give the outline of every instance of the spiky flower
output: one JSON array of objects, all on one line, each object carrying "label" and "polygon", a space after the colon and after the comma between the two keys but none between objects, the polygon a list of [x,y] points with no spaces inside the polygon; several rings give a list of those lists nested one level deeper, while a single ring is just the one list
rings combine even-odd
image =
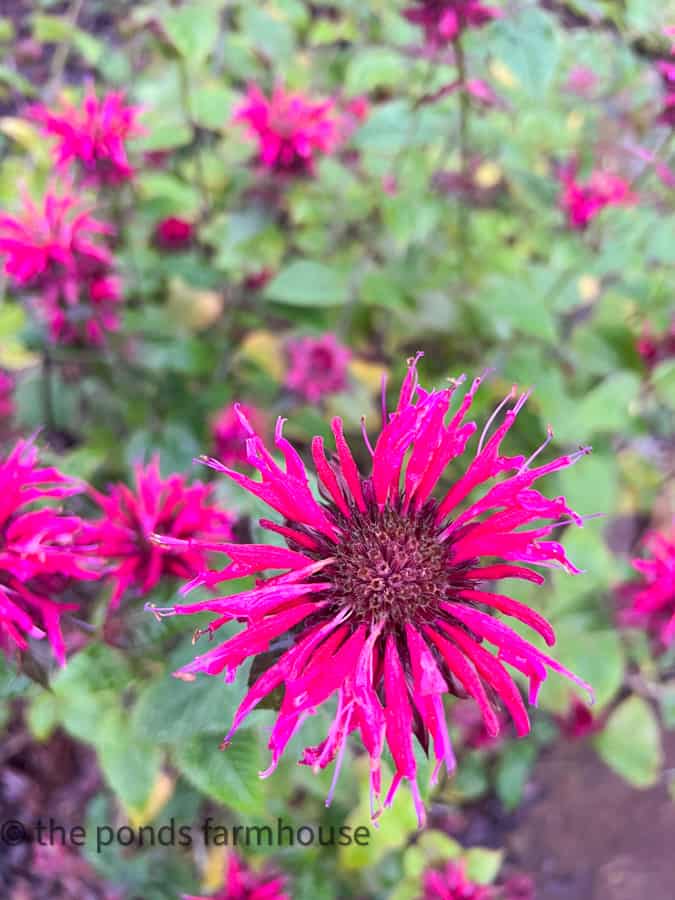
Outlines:
[{"label": "spiky flower", "polygon": [[126,144],[127,140],[142,133],[137,121],[140,114],[140,107],[125,104],[124,92],[110,92],[100,100],[90,85],[80,107],[62,100],[59,109],[51,110],[40,104],[29,107],[27,114],[41,124],[45,133],[56,140],[54,151],[57,167],[65,171],[74,161],[81,168],[88,183],[100,184],[117,184],[132,177],[134,172],[128,160]]},{"label": "spiky flower", "polygon": [[328,333],[320,337],[305,336],[287,341],[285,348],[288,359],[288,367],[285,378],[285,386],[310,403],[317,403],[325,396],[345,390],[347,386],[348,365],[351,358],[351,351],[337,340],[336,335]]},{"label": "spiky flower", "polygon": [[424,31],[426,45],[433,49],[443,46],[457,39],[465,30],[483,27],[503,15],[501,10],[484,4],[481,0],[414,0],[414,4],[403,11],[405,18],[412,23],[421,27]]},{"label": "spiky flower", "polygon": [[423,893],[420,900],[496,900],[496,895],[491,887],[474,883],[467,877],[465,865],[460,862],[448,861],[443,869],[431,868],[426,871],[423,876]]},{"label": "spiky flower", "polygon": [[65,665],[65,648],[60,623],[62,614],[77,608],[77,604],[61,602],[60,597],[70,582],[98,579],[97,565],[87,538],[87,528],[79,517],[64,514],[59,508],[48,504],[52,500],[63,500],[82,491],[84,487],[52,467],[40,467],[37,450],[33,443],[21,440],[17,443],[7,458],[0,462],[0,649],[9,654],[13,648],[27,649],[29,638],[41,639],[46,637],[58,662]]},{"label": "spiky flower", "polygon": [[71,343],[82,341],[94,344],[102,343],[107,332],[115,330],[119,326],[118,307],[121,301],[119,280],[114,273],[114,261],[110,251],[99,238],[114,232],[111,226],[91,216],[87,210],[83,210],[76,196],[48,191],[40,208],[28,196],[23,199],[23,210],[19,216],[0,215],[0,253],[5,255],[4,270],[12,283],[20,289],[48,327],[49,335],[54,342]]},{"label": "spiky flower", "polygon": [[560,204],[567,217],[568,226],[574,230],[584,231],[593,219],[606,207],[620,205],[627,206],[634,205],[638,199],[627,181],[614,173],[597,169],[592,172],[588,180],[584,183],[578,180],[576,162],[571,162],[563,167],[560,172],[561,191]]},{"label": "spiky flower", "polygon": [[248,867],[245,861],[233,853],[229,853],[228,858],[225,882],[221,890],[209,898],[191,895],[183,895],[183,900],[290,900],[289,896],[285,891],[286,878],[268,869],[255,871]]},{"label": "spiky flower", "polygon": [[335,113],[335,104],[332,99],[315,101],[298,92],[287,92],[282,85],[277,85],[269,99],[256,85],[250,85],[246,100],[235,110],[234,121],[245,125],[250,138],[257,141],[259,161],[267,168],[280,173],[299,175],[313,174],[317,157],[321,154],[328,154],[335,150],[341,140],[342,119]]},{"label": "spiky flower", "polygon": [[101,508],[105,516],[94,524],[99,556],[110,563],[106,573],[114,586],[109,608],[115,609],[128,591],[142,597],[152,591],[163,577],[192,578],[207,568],[207,550],[195,545],[187,552],[175,552],[171,544],[173,540],[184,541],[199,538],[206,542],[214,535],[229,537],[232,517],[214,503],[211,487],[199,482],[188,485],[181,474],[173,474],[164,479],[160,475],[159,459],[156,455],[146,467],[138,463],[134,468],[135,481],[133,489],[122,483],[112,485],[107,495],[90,488],[91,495]]},{"label": "spiky flower", "polygon": [[[455,764],[442,703],[447,692],[471,696],[480,708],[490,735],[499,732],[499,720],[493,701],[499,697],[511,714],[518,734],[526,735],[530,727],[527,711],[509,667],[529,678],[532,704],[549,669],[584,683],[509,627],[497,613],[531,627],[550,645],[556,641],[552,627],[538,612],[493,588],[499,579],[545,580],[530,565],[556,566],[578,573],[559,542],[546,538],[558,524],[583,522],[561,496],[550,500],[532,487],[537,479],[573,464],[588,452],[588,447],[539,466],[533,464],[552,436],[530,457],[501,455],[501,445],[527,398],[512,391],[489,420],[462,475],[443,490],[438,484],[451,461],[458,462],[478,426],[464,420],[482,379],[476,378],[449,419],[445,421],[461,380],[442,390],[425,391],[418,385],[417,358],[410,363],[394,412],[386,414],[374,448],[363,434],[371,459],[370,474],[363,476],[345,439],[340,418],[331,421],[337,451],[327,459],[322,437],[313,438],[312,449],[321,498],[314,497],[302,459],[282,433],[284,419],[277,422],[275,444],[286,463],[282,469],[249,424],[248,460],[261,474],[258,482],[210,458],[204,461],[264,501],[282,516],[282,525],[263,519],[260,524],[285,538],[287,546],[217,544],[233,560],[224,571],[206,574],[192,583],[211,584],[272,569],[282,572],[239,594],[158,610],[157,615],[189,615],[209,611],[218,616],[207,630],[213,638],[226,621],[246,621],[245,630],[193,660],[176,674],[191,681],[199,672],[232,678],[246,659],[276,649],[279,658],[256,680],[236,713],[225,744],[259,702],[282,684],[285,694],[269,742],[273,760],[264,776],[271,774],[295,731],[330,697],[337,694],[337,706],[328,735],[319,746],[307,748],[300,762],[319,770],[337,758],[336,779],[350,733],[358,730],[370,760],[372,796],[378,799],[381,788],[381,756],[387,743],[396,769],[384,803],[388,806],[404,779],[409,782],[420,821],[425,815],[418,787],[414,737],[435,758],[434,781],[444,762],[451,771]],[[509,401],[514,401],[490,436],[490,428]]]},{"label": "spiky flower", "polygon": [[651,532],[644,537],[643,545],[646,552],[643,558],[634,559],[632,565],[642,576],[641,581],[632,582],[624,586],[623,592],[629,599],[631,604],[625,615],[626,620],[631,623],[645,625],[648,630],[657,634],[664,645],[669,646],[675,639],[675,518],[669,532]]}]

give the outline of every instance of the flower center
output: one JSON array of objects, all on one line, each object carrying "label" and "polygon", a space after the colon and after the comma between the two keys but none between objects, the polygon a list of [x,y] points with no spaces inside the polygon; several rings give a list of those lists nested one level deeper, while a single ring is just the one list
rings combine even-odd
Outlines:
[{"label": "flower center", "polygon": [[449,551],[437,538],[437,529],[434,524],[434,508],[428,508],[417,513],[404,514],[392,508],[379,509],[374,508],[342,522],[344,537],[333,553],[336,559],[331,575],[334,586],[331,595],[340,606],[351,605],[356,623],[369,623],[386,620],[388,625],[402,627],[405,623],[430,621],[438,614],[438,602],[447,597],[450,582]]}]

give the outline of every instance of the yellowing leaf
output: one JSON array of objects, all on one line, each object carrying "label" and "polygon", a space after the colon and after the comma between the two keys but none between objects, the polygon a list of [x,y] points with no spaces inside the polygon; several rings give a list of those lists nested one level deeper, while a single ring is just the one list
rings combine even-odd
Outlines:
[{"label": "yellowing leaf", "polygon": [[577,111],[571,111],[567,118],[567,128],[571,131],[575,132],[580,130],[584,123],[585,119],[584,115]]},{"label": "yellowing leaf", "polygon": [[49,157],[48,147],[37,126],[24,119],[16,117],[1,117],[0,122],[0,131],[29,153],[33,158],[39,161],[46,161]]},{"label": "yellowing leaf", "polygon": [[0,346],[0,367],[13,371],[19,371],[38,364],[40,360],[39,355],[26,349],[22,344],[17,341],[4,341]]},{"label": "yellowing leaf", "polygon": [[482,189],[489,189],[498,184],[502,177],[503,172],[501,168],[497,163],[490,161],[486,161],[479,166],[476,171],[473,179],[475,184]]},{"label": "yellowing leaf", "polygon": [[489,69],[492,75],[497,82],[507,88],[514,88],[518,86],[519,82],[517,78],[510,68],[506,64],[500,60],[495,60],[490,63]]},{"label": "yellowing leaf", "polygon": [[257,330],[249,333],[242,343],[239,352],[252,361],[269,374],[275,381],[280,382],[283,377],[285,368],[282,349],[281,340],[270,332],[266,330]]},{"label": "yellowing leaf", "polygon": [[600,295],[601,285],[597,277],[589,275],[583,275],[578,279],[577,286],[579,295],[584,302],[589,303],[595,300]]},{"label": "yellowing leaf", "polygon": [[203,874],[202,887],[205,892],[209,894],[217,892],[224,886],[226,874],[228,850],[226,846],[214,846],[208,852]]},{"label": "yellowing leaf", "polygon": [[175,785],[175,779],[163,772],[159,772],[148,799],[144,807],[140,809],[136,809],[132,808],[128,809],[129,820],[132,827],[139,828],[152,821],[163,808],[171,797],[173,793]]},{"label": "yellowing leaf", "polygon": [[224,302],[222,295],[217,292],[208,290],[195,290],[180,278],[172,278],[169,284],[169,309],[178,322],[190,331],[201,331],[212,325],[220,316],[223,310]]},{"label": "yellowing leaf", "polygon": [[352,359],[349,364],[349,371],[353,378],[372,392],[376,392],[380,390],[383,375],[387,374],[387,368],[381,364],[373,363],[358,359]]}]

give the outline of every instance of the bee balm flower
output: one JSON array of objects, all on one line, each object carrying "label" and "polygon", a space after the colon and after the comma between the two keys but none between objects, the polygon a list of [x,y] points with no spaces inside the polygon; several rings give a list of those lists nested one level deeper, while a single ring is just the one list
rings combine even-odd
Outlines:
[{"label": "bee balm flower", "polygon": [[[497,734],[500,722],[492,700],[500,697],[521,736],[529,732],[528,713],[509,669],[522,673],[530,682],[530,702],[534,703],[549,668],[583,685],[582,681],[511,628],[502,617],[510,617],[534,629],[550,646],[555,640],[553,629],[540,614],[493,587],[502,578],[544,582],[531,565],[557,566],[578,573],[558,542],[546,538],[559,523],[583,523],[560,496],[551,500],[532,487],[539,478],[570,466],[587,453],[587,448],[535,467],[534,462],[552,436],[531,457],[502,455],[500,446],[528,397],[511,392],[489,421],[461,476],[443,491],[438,484],[451,461],[457,466],[478,426],[464,421],[482,379],[476,378],[452,415],[448,410],[461,381],[431,392],[418,386],[417,359],[411,361],[393,413],[383,412],[382,429],[373,447],[363,433],[371,464],[367,476],[358,468],[338,417],[331,424],[337,450],[327,458],[322,437],[312,439],[312,454],[318,477],[320,498],[311,491],[303,460],[282,433],[283,420],[278,420],[274,442],[286,465],[282,469],[249,425],[248,462],[261,473],[258,482],[210,458],[204,461],[280,513],[282,524],[261,519],[261,525],[285,537],[287,546],[213,544],[232,558],[225,571],[206,573],[192,583],[214,585],[220,581],[258,573],[256,588],[234,595],[158,610],[157,615],[188,615],[210,611],[217,617],[206,630],[212,638],[226,621],[245,621],[244,630],[185,665],[176,675],[191,680],[199,673],[222,675],[230,682],[243,661],[276,648],[280,655],[256,680],[236,713],[225,744],[259,702],[282,684],[285,694],[268,744],[273,758],[264,776],[271,775],[294,732],[331,696],[338,695],[334,720],[323,743],[306,749],[300,762],[318,770],[337,759],[336,779],[350,733],[358,731],[370,759],[371,794],[378,799],[381,789],[381,755],[388,744],[396,771],[383,803],[390,805],[402,781],[409,782],[420,821],[425,817],[418,788],[414,738],[435,757],[434,781],[444,763],[450,771],[455,765],[442,701],[445,693],[464,693],[479,705],[489,734]],[[490,436],[490,427],[511,399],[512,404]],[[268,569],[282,572],[265,580],[259,575]]]},{"label": "bee balm flower", "polygon": [[435,49],[455,40],[463,31],[473,28],[479,28],[502,16],[502,11],[493,7],[487,6],[478,0],[415,0],[414,5],[404,10],[403,14],[408,21],[423,28],[427,46]]},{"label": "bee balm flower", "polygon": [[207,565],[207,553],[196,545],[188,552],[175,553],[170,541],[200,538],[206,541],[214,534],[229,536],[232,517],[213,503],[211,487],[200,483],[187,485],[183,476],[176,473],[163,480],[159,469],[159,460],[156,456],[148,466],[136,465],[134,490],[121,483],[113,486],[107,495],[91,489],[91,494],[103,510],[104,518],[96,524],[98,555],[112,562],[108,574],[114,586],[110,604],[112,609],[116,608],[127,591],[133,590],[142,596],[154,589],[163,576],[190,578],[199,574]]},{"label": "bee balm flower", "polygon": [[0,462],[0,648],[7,653],[13,648],[26,649],[28,637],[39,639],[47,637],[56,659],[61,665],[65,665],[65,648],[59,620],[63,614],[76,608],[75,604],[60,602],[58,598],[70,581],[94,580],[99,577],[90,546],[84,542],[86,527],[78,517],[65,514],[57,507],[47,505],[44,501],[65,499],[82,491],[84,487],[51,467],[39,467],[37,450],[31,442],[19,441],[6,459]]},{"label": "bee balm flower", "polygon": [[331,153],[341,141],[341,119],[334,114],[334,100],[313,101],[300,93],[288,92],[280,85],[275,88],[270,98],[266,97],[256,85],[251,85],[248,90],[247,98],[234,113],[234,122],[246,124],[249,136],[258,142],[260,162],[267,168],[280,173],[291,174],[313,174],[317,155]]},{"label": "bee balm flower", "polygon": [[648,555],[643,558],[633,559],[633,567],[643,576],[641,582],[630,583],[624,586],[623,593],[628,595],[633,604],[624,617],[631,622],[645,624],[649,630],[658,633],[663,644],[669,646],[675,639],[675,519],[669,533],[650,532],[645,538],[644,545]]},{"label": "bee balm flower", "polygon": [[53,112],[42,105],[29,106],[28,115],[42,125],[46,134],[57,139],[54,151],[57,167],[63,171],[75,161],[84,172],[86,181],[96,184],[115,184],[130,179],[134,173],[127,156],[126,140],[143,133],[137,122],[140,111],[140,107],[125,105],[123,92],[110,92],[100,101],[91,86],[79,108],[63,100],[59,110]]},{"label": "bee balm flower", "polygon": [[290,900],[289,896],[285,891],[285,878],[266,869],[257,872],[250,869],[242,859],[233,853],[228,856],[228,860],[225,883],[222,889],[210,898],[187,895],[183,895],[183,900]]},{"label": "bee balm flower", "polygon": [[633,205],[637,202],[637,197],[631,190],[627,181],[615,174],[596,169],[585,184],[577,180],[577,170],[574,162],[561,169],[560,178],[562,188],[560,200],[560,204],[567,217],[568,224],[571,229],[582,231],[586,229],[590,223],[606,206]]},{"label": "bee balm flower", "polygon": [[17,216],[0,215],[0,253],[5,255],[4,272],[36,308],[39,316],[46,324],[52,341],[63,343],[87,342],[100,345],[108,332],[116,329],[119,323],[117,308],[121,301],[119,279],[114,275],[112,254],[99,238],[112,232],[112,227],[96,219],[81,209],[75,197],[47,192],[40,209],[26,196],[21,214]]},{"label": "bee balm flower", "polygon": [[289,364],[285,379],[286,387],[311,403],[317,403],[325,396],[345,390],[347,386],[347,369],[351,356],[349,349],[339,343],[334,334],[326,334],[319,338],[306,336],[288,341],[286,347]]}]

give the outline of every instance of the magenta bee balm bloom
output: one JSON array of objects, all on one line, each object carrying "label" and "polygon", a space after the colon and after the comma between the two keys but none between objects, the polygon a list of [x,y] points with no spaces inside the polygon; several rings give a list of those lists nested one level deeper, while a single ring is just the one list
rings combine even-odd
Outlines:
[{"label": "magenta bee balm bloom", "polygon": [[643,558],[633,559],[633,566],[642,576],[642,581],[625,585],[622,592],[630,598],[632,604],[625,617],[629,622],[644,624],[649,630],[658,634],[663,644],[669,646],[675,639],[675,519],[669,533],[650,532],[645,538],[643,543],[648,555]]},{"label": "magenta bee balm bloom", "polygon": [[477,884],[469,880],[465,873],[465,868],[463,864],[449,861],[443,870],[429,869],[423,875],[423,893],[420,900],[497,900],[494,890],[490,887]]},{"label": "magenta bee balm bloom", "polygon": [[241,412],[257,433],[263,432],[266,428],[264,415],[260,410],[253,406],[241,404],[231,404],[222,408],[215,416],[212,423],[212,432],[216,455],[220,461],[229,464],[247,464],[246,444],[249,434],[238,413]]},{"label": "magenta bee balm bloom", "polygon": [[232,853],[228,857],[226,877],[226,882],[222,889],[210,898],[187,895],[183,895],[183,900],[290,900],[289,895],[284,891],[286,878],[268,870],[254,871],[248,867],[244,860]]},{"label": "magenta bee balm bloom", "polygon": [[126,140],[143,133],[137,122],[140,111],[140,107],[125,105],[123,92],[110,92],[100,101],[90,86],[80,108],[63,100],[59,111],[52,111],[41,105],[34,105],[27,110],[28,115],[41,124],[46,134],[57,139],[54,150],[57,167],[62,170],[66,169],[75,161],[84,173],[86,180],[97,185],[118,183],[131,178],[134,173],[127,156]]},{"label": "magenta bee balm bloom", "polygon": [[289,340],[286,345],[286,351],[288,358],[288,368],[285,379],[285,386],[310,403],[317,403],[325,396],[345,390],[347,386],[348,365],[351,358],[351,352],[338,341],[334,334],[326,334],[319,338],[307,336]]},{"label": "magenta bee balm bloom", "polygon": [[235,112],[233,121],[246,125],[249,137],[258,143],[259,161],[267,168],[280,173],[291,174],[313,174],[317,157],[321,154],[329,154],[340,144],[342,124],[340,118],[335,112],[334,100],[314,101],[297,92],[287,92],[280,84],[275,88],[270,98],[266,97],[256,85],[250,85],[246,99]]},{"label": "magenta bee balm bloom", "polygon": [[47,192],[41,208],[25,197],[20,216],[0,215],[0,253],[5,255],[4,271],[9,278],[27,297],[47,326],[52,341],[62,343],[84,342],[99,345],[104,341],[107,332],[116,330],[119,324],[117,308],[121,301],[119,279],[114,275],[112,253],[98,238],[112,233],[112,227],[92,217],[88,211],[83,211],[75,197]]},{"label": "magenta bee balm bloom", "polygon": [[503,15],[501,10],[486,5],[478,0],[414,0],[414,4],[403,11],[403,15],[410,22],[423,28],[427,46],[435,49],[455,40],[467,29],[483,27]]},{"label": "magenta bee balm bloom", "polygon": [[586,183],[578,181],[576,163],[571,163],[562,168],[560,173],[561,189],[560,204],[567,217],[568,226],[574,230],[584,231],[593,219],[606,207],[621,205],[627,206],[636,204],[638,198],[632,191],[628,182],[614,173],[597,170],[593,172]]},{"label": "magenta bee balm bloom", "polygon": [[[285,538],[287,546],[213,544],[233,559],[223,572],[206,573],[193,583],[209,584],[258,573],[256,587],[238,594],[160,610],[158,615],[188,615],[209,610],[218,616],[207,630],[212,638],[224,623],[240,619],[247,626],[236,636],[205,652],[176,674],[193,680],[197,673],[224,674],[229,682],[245,659],[277,649],[279,655],[253,685],[236,714],[225,744],[263,697],[282,685],[286,691],[268,744],[273,758],[264,776],[272,773],[293,734],[329,697],[338,696],[334,720],[323,743],[306,749],[300,762],[317,770],[336,760],[336,779],[350,732],[358,731],[370,759],[372,798],[381,792],[380,762],[386,743],[396,770],[384,802],[388,807],[402,781],[409,782],[420,821],[425,817],[417,782],[416,741],[435,758],[434,782],[444,762],[450,771],[455,765],[442,701],[448,692],[471,696],[480,708],[489,734],[497,734],[500,722],[492,701],[501,699],[521,736],[529,733],[529,716],[510,670],[516,670],[529,679],[532,704],[549,669],[585,684],[507,625],[502,617],[510,617],[532,628],[550,645],[556,641],[552,627],[539,613],[493,588],[494,580],[519,579],[541,584],[544,579],[531,565],[556,566],[577,573],[561,545],[548,537],[557,524],[582,522],[561,497],[549,499],[532,487],[539,478],[573,464],[588,452],[587,448],[536,467],[534,462],[552,436],[530,457],[501,455],[501,444],[529,395],[511,392],[488,422],[461,475],[444,489],[438,484],[452,460],[458,464],[478,426],[464,420],[482,379],[476,378],[452,415],[448,412],[462,381],[429,392],[418,385],[417,359],[411,360],[394,412],[383,412],[382,430],[372,446],[364,428],[365,450],[371,457],[369,474],[363,475],[343,434],[342,420],[332,420],[336,451],[327,457],[321,436],[311,441],[320,497],[311,492],[303,460],[283,435],[283,419],[277,422],[275,444],[286,465],[282,469],[250,426],[247,446],[248,462],[261,472],[258,482],[210,458],[204,461],[261,499],[283,517],[280,525],[264,519],[260,524]],[[511,400],[512,404],[491,435],[491,426]],[[265,570],[281,571],[270,579],[259,576]]]},{"label": "magenta bee balm bloom", "polygon": [[39,639],[47,637],[58,663],[65,665],[65,648],[60,623],[62,614],[77,608],[75,604],[59,602],[58,598],[70,581],[96,580],[99,576],[90,545],[85,542],[86,526],[78,517],[64,514],[58,507],[46,505],[44,501],[55,500],[60,501],[83,491],[83,486],[51,467],[39,467],[37,449],[29,441],[19,441],[9,455],[0,464],[0,647],[7,653],[14,647],[24,651],[29,637]]},{"label": "magenta bee balm bloom", "polygon": [[162,577],[192,578],[207,566],[207,552],[195,544],[189,551],[177,553],[171,547],[170,540],[190,541],[199,538],[207,542],[214,535],[229,537],[232,517],[213,503],[211,487],[198,482],[189,486],[182,475],[173,474],[164,480],[160,475],[159,460],[156,456],[149,465],[135,465],[135,484],[133,489],[122,483],[112,486],[107,495],[91,489],[90,493],[103,510],[104,518],[95,524],[98,545],[97,552],[103,559],[113,561],[108,573],[114,587],[110,603],[111,609],[115,609],[127,591],[134,591],[142,597],[154,589]]}]

